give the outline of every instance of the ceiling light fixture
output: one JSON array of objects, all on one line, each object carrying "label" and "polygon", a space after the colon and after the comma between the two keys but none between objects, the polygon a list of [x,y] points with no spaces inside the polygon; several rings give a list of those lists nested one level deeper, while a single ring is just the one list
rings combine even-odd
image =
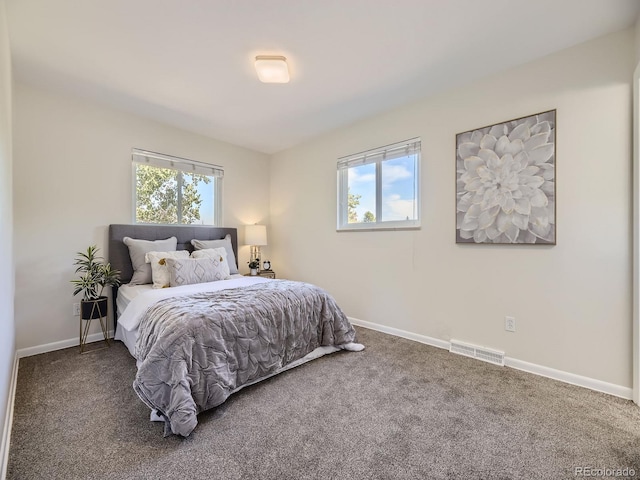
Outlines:
[{"label": "ceiling light fixture", "polygon": [[290,78],[285,56],[265,56],[261,55],[255,57],[255,67],[260,81],[264,83],[289,83]]}]

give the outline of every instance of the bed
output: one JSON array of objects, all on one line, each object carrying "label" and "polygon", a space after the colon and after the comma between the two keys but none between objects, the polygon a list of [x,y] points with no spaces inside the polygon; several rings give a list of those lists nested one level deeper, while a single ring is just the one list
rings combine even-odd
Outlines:
[{"label": "bed", "polygon": [[[122,286],[113,290],[113,304],[117,319],[114,326],[116,340],[122,341],[136,360],[137,372],[133,387],[139,397],[152,411],[152,415],[165,422],[165,435],[175,434],[187,437],[196,427],[198,413],[222,404],[230,395],[247,386],[324,355],[341,350],[358,351],[365,347],[356,342],[355,330],[335,301],[327,292],[312,284],[240,275],[231,263],[237,260],[237,231],[233,228],[185,226],[126,225],[118,224],[109,226],[109,263],[121,272]],[[147,250],[146,260],[159,258],[150,252],[149,244],[163,246],[175,237],[175,252],[161,254],[158,263],[152,261],[155,287],[172,285],[168,288],[155,288],[141,277],[140,244]],[[195,281],[189,274],[194,271],[201,272]],[[211,244],[225,248],[211,249]]]}]

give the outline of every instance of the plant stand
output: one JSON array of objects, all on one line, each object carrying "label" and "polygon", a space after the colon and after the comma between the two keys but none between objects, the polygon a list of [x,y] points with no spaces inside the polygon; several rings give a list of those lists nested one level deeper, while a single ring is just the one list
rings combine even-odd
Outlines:
[{"label": "plant stand", "polygon": [[[80,327],[80,354],[88,353],[105,348],[110,347],[110,342],[107,331],[107,297],[103,297],[95,300],[82,301],[81,304]],[[105,345],[103,347],[86,350],[88,333],[89,333],[91,321],[98,318],[103,333]]]}]

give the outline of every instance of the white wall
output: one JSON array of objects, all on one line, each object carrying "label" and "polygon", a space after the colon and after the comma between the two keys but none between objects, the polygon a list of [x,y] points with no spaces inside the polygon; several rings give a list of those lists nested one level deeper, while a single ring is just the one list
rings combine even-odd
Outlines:
[{"label": "white wall", "polygon": [[640,174],[639,170],[640,162],[639,128],[640,124],[640,91],[639,87],[640,81],[640,14],[635,25],[635,69],[633,77],[633,192],[633,279],[632,287],[633,299],[633,399],[636,404],[640,404],[640,279],[640,191]]},{"label": "white wall", "polygon": [[[12,142],[11,107],[11,71],[8,35],[6,21],[4,0],[0,0],[0,251],[4,252],[6,257],[0,270],[0,436],[4,430],[6,413],[8,406],[11,376],[13,368],[15,352],[14,298],[14,275],[12,239],[13,233],[12,192]],[[3,450],[9,446],[3,444],[6,440],[3,435],[0,439],[0,472],[2,468]]]},{"label": "white wall", "polygon": [[635,54],[636,64],[640,62],[640,15],[639,15],[636,21],[635,26]]},{"label": "white wall", "polygon": [[[444,340],[453,338],[506,351],[509,357],[630,388],[632,367],[631,222],[631,82],[634,64],[634,28],[574,47],[481,81],[366,120],[271,157],[271,258],[281,277],[313,281],[334,294],[348,316]],[[550,109],[557,109],[557,246],[455,245],[455,134]],[[336,158],[416,136],[422,138],[422,227],[420,231],[336,232]],[[517,333],[504,332],[504,315],[516,316]]]},{"label": "white wall", "polygon": [[[221,165],[225,168],[223,194],[224,226],[232,226],[267,221],[269,208],[268,159],[265,155],[170,127],[84,100],[54,93],[16,82],[14,86],[14,199],[16,286],[15,314],[17,349],[78,338],[78,317],[72,317],[72,304],[81,298],[72,296],[73,261],[76,253],[95,243],[106,253],[107,226],[112,223],[132,223],[132,185],[131,148],[136,147]],[[245,269],[249,254],[247,246],[240,249],[240,267]]]}]

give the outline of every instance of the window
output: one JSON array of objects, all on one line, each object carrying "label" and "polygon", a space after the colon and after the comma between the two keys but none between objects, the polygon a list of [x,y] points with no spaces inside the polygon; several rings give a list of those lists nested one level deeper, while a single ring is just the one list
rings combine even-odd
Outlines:
[{"label": "window", "polygon": [[338,178],[338,230],[420,228],[419,203],[419,178],[421,143],[418,138],[340,158],[337,164]]},{"label": "window", "polygon": [[132,149],[133,174],[134,223],[169,224],[183,224],[222,225],[221,212],[221,194],[223,171],[222,167],[143,150]]}]

